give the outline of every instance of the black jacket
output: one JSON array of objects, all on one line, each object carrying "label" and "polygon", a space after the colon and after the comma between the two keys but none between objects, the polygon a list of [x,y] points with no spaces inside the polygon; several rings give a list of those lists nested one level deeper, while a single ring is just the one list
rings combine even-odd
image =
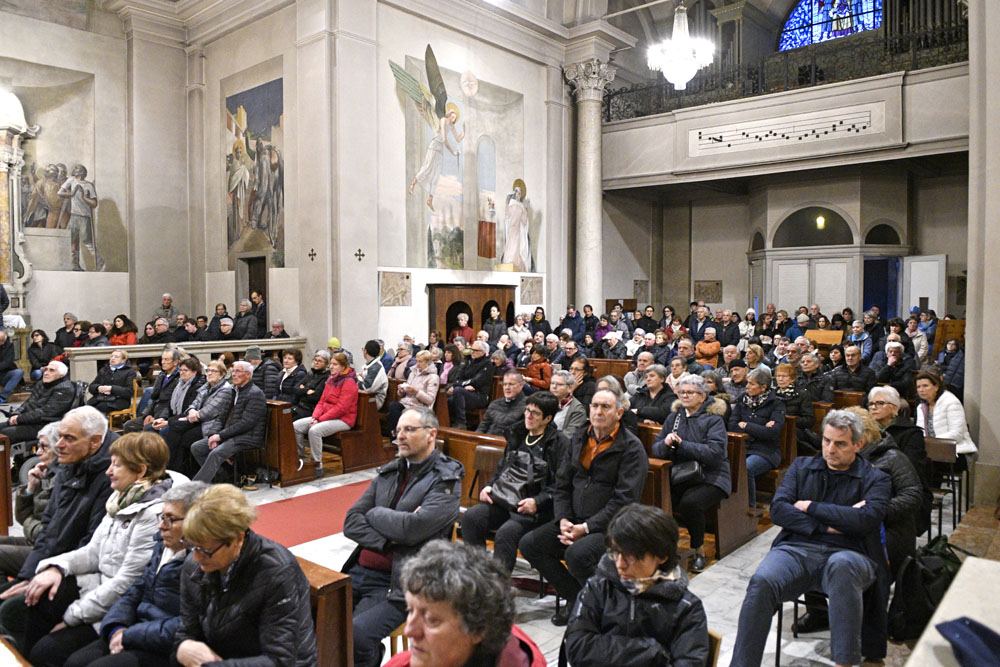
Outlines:
[{"label": "black jacket", "polygon": [[324,370],[318,373],[310,369],[295,388],[295,394],[299,400],[293,409],[293,418],[298,419],[311,416],[322,395],[325,384],[330,374],[330,370]]},{"label": "black jacket", "polygon": [[299,396],[296,388],[306,379],[306,371],[304,366],[300,364],[295,368],[291,374],[285,376],[283,368],[279,374],[276,400],[289,402],[295,405],[299,403]]},{"label": "black jacket", "polygon": [[225,318],[234,319],[227,312],[222,315],[217,314],[213,316],[207,328],[209,336],[209,340],[216,340],[221,332],[220,325],[221,320]]},{"label": "black jacket", "polygon": [[410,464],[407,483],[394,509],[389,508],[401,482],[401,466],[408,465],[404,459],[398,458],[377,469],[377,474],[361,497],[349,510],[344,521],[344,535],[359,544],[342,568],[347,573],[356,562],[363,548],[392,555],[392,582],[388,597],[394,601],[403,601],[405,596],[399,585],[400,568],[406,558],[414,554],[428,541],[450,535],[454,521],[458,518],[462,479],[465,471],[463,465],[434,448],[428,458],[417,464]]},{"label": "black jacket", "polygon": [[309,584],[296,559],[285,547],[248,530],[242,550],[232,567],[225,587],[218,572],[204,573],[192,558],[185,562],[181,578],[181,598],[180,623],[175,636],[172,663],[176,662],[176,648],[184,641],[190,639],[206,643],[230,665],[274,665],[305,667],[317,665],[317,646],[310,606]]},{"label": "black jacket", "polygon": [[551,327],[546,318],[540,321],[536,320],[534,316],[532,316],[531,320],[527,323],[531,331],[533,336],[540,331],[546,336],[552,333]]},{"label": "black jacket", "polygon": [[[126,362],[116,370],[112,370],[109,364],[98,368],[97,376],[89,386],[89,391],[93,397],[88,403],[105,413],[126,408],[130,405],[133,394],[133,380],[136,371]],[[101,394],[97,391],[99,386],[110,385],[110,395]]]},{"label": "black jacket", "polygon": [[[768,396],[755,407],[751,407],[750,397],[746,394],[739,400],[734,403],[728,427],[731,432],[745,433],[748,435],[747,454],[756,454],[763,457],[776,468],[781,464],[781,436],[785,415],[785,405],[771,390]],[[746,428],[739,428],[739,422],[746,422]],[[765,426],[770,421],[775,423],[771,426]]]},{"label": "black jacket", "polygon": [[902,397],[909,394],[914,382],[913,377],[913,368],[909,360],[903,359],[899,364],[893,365],[885,365],[879,369],[875,376],[878,383],[887,383],[896,389]]},{"label": "black jacket", "polygon": [[725,325],[717,324],[717,339],[723,348],[729,345],[738,345],[740,341],[741,337],[738,323],[730,323]]},{"label": "black jacket", "polygon": [[689,591],[687,574],[680,568],[675,568],[673,580],[659,580],[642,594],[634,595],[624,586],[611,559],[604,555],[598,565],[597,571],[586,583],[576,601],[567,628],[559,663],[563,665],[566,659],[575,667],[607,667],[652,666],[701,667],[708,663],[709,643],[707,619],[701,600]]},{"label": "black jacket", "polygon": [[[728,437],[724,420],[719,413],[725,409],[725,402],[709,397],[694,414],[688,416],[686,410],[677,402],[672,406],[674,411],[667,417],[663,427],[654,440],[652,451],[654,457],[680,462],[694,460],[701,463],[706,483],[717,487],[729,496],[732,490],[731,470],[728,458]],[[670,448],[663,443],[670,432],[677,432],[681,438],[680,444]]]},{"label": "black jacket", "polygon": [[256,448],[264,448],[264,435],[267,419],[267,402],[262,391],[251,382],[240,387],[234,386],[236,394],[236,399],[223,428],[219,434],[222,442],[233,440],[240,444]]},{"label": "black jacket", "polygon": [[255,315],[251,312],[237,314],[233,319],[234,323],[232,332],[235,339],[253,339],[257,338],[257,320]]},{"label": "black jacket", "polygon": [[18,575],[18,579],[29,580],[34,577],[38,563],[44,559],[76,549],[88,543],[95,530],[107,513],[105,504],[111,492],[110,481],[105,473],[110,463],[110,446],[119,436],[109,429],[100,447],[92,456],[77,464],[59,466],[49,503],[42,517],[42,528]]},{"label": "black jacket", "polygon": [[810,428],[815,423],[815,415],[813,407],[813,402],[804,385],[796,382],[784,390],[774,388],[774,392],[785,404],[785,414],[797,417],[796,424],[797,432]]},{"label": "black jacket", "polygon": [[578,400],[589,410],[589,406],[596,391],[597,380],[591,376],[583,379],[583,383],[573,391],[573,396]]},{"label": "black jacket", "polygon": [[909,460],[898,448],[892,437],[888,435],[879,442],[867,445],[859,453],[877,469],[887,474],[891,480],[891,494],[884,524],[886,535],[886,545],[891,570],[894,574],[905,557],[914,553],[916,548],[917,526],[923,502],[924,486]]},{"label": "black jacket", "polygon": [[525,395],[521,391],[512,399],[508,401],[505,396],[490,402],[486,409],[482,419],[477,428],[476,432],[498,435],[506,437],[509,429],[519,423],[524,425]]},{"label": "black jacket", "polygon": [[281,367],[276,360],[265,358],[255,368],[253,372],[253,381],[255,385],[261,389],[267,399],[276,399],[279,388],[279,382],[282,371]]},{"label": "black jacket", "polygon": [[267,303],[261,300],[261,303],[254,305],[252,311],[256,319],[258,336],[263,336],[264,332],[270,332],[270,322],[268,321],[267,310]]},{"label": "black jacket", "polygon": [[554,519],[566,518],[576,523],[586,522],[591,533],[604,533],[614,514],[621,508],[630,503],[639,502],[645,484],[649,466],[648,457],[642,444],[636,436],[620,425],[613,443],[606,449],[594,457],[588,470],[580,463],[580,455],[592,432],[591,428],[580,430],[572,440],[559,472],[553,496]]},{"label": "black jacket", "polygon": [[508,326],[503,318],[498,318],[496,319],[487,319],[483,324],[483,330],[486,331],[489,336],[488,341],[491,347],[495,347],[501,336],[507,334]]},{"label": "black jacket", "polygon": [[624,342],[620,341],[612,348],[607,344],[606,339],[603,339],[594,345],[594,354],[597,358],[612,359],[628,359],[626,345]]},{"label": "black jacket", "polygon": [[14,345],[9,336],[0,347],[0,373],[4,373],[16,369],[15,352]]},{"label": "black jacket", "polygon": [[671,410],[671,406],[677,398],[668,384],[664,383],[661,389],[655,398],[651,397],[651,393],[648,386],[640,387],[631,403],[631,408],[636,410],[637,417],[640,421],[648,419],[662,425]]},{"label": "black jacket", "polygon": [[51,342],[47,342],[41,347],[32,342],[28,349],[28,356],[32,370],[37,370],[41,369],[45,366],[53,359],[63,353],[62,348]]},{"label": "black jacket", "polygon": [[555,426],[554,422],[550,422],[540,440],[530,447],[524,442],[527,432],[522,420],[521,424],[513,426],[506,434],[507,441],[500,464],[487,484],[493,487],[504,469],[511,465],[515,452],[521,450],[529,452],[534,459],[542,458],[548,467],[547,474],[541,484],[541,490],[533,496],[538,507],[536,523],[550,519],[552,514],[552,500],[558,471],[570,442],[563,433]]},{"label": "black jacket", "polygon": [[823,402],[833,402],[835,397],[834,395],[833,382],[829,375],[818,368],[811,377],[803,373],[799,378],[809,396],[809,400],[814,402],[818,401]]},{"label": "black jacket", "polygon": [[60,327],[55,334],[54,341],[57,346],[63,349],[68,347],[72,347],[76,339],[76,335],[71,331],[73,330],[67,331],[64,327]]},{"label": "black jacket", "polygon": [[862,363],[854,373],[845,365],[837,367],[830,372],[830,376],[835,390],[841,390],[860,391],[865,393],[866,395],[877,382],[875,374],[871,369]]},{"label": "black jacket", "polygon": [[929,462],[926,456],[926,447],[923,430],[911,421],[898,419],[883,431],[891,435],[899,450],[903,452],[910,461],[923,486],[921,511],[917,523],[917,534],[920,535],[930,527],[930,515],[933,502],[933,496],[930,490]]},{"label": "black jacket", "polygon": [[155,418],[167,419],[170,415],[170,400],[173,390],[179,380],[179,372],[176,367],[171,375],[168,376],[165,372],[161,372],[154,381],[150,399],[141,415],[136,415],[139,417],[152,416]]},{"label": "black jacket", "polygon": [[34,386],[28,399],[13,412],[18,418],[18,425],[35,425],[42,426],[60,420],[71,407],[76,395],[76,388],[68,378],[64,376],[49,383],[37,382]]},{"label": "black jacket", "polygon": [[493,367],[488,356],[483,356],[477,360],[471,358],[456,369],[451,370],[454,375],[449,374],[449,385],[454,387],[456,391],[467,386],[473,386],[482,400],[489,401],[492,385]]}]

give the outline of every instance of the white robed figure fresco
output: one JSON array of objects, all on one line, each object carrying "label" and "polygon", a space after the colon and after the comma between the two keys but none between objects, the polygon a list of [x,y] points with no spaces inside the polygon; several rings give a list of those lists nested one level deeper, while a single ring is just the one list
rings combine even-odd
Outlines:
[{"label": "white robed figure fresco", "polygon": [[512,264],[515,270],[521,272],[527,272],[532,270],[528,226],[529,222],[526,205],[526,187],[523,179],[516,179],[513,184],[513,192],[507,195],[505,211],[505,243],[501,261],[506,264]]}]

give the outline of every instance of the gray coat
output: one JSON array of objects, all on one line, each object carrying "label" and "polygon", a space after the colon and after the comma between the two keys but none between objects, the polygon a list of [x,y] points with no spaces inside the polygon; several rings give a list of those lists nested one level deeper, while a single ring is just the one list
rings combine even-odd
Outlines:
[{"label": "gray coat", "polygon": [[189,407],[190,410],[195,410],[199,412],[199,420],[202,426],[202,433],[204,437],[208,437],[221,431],[226,418],[233,404],[235,388],[227,380],[221,380],[213,386],[206,382],[199,389],[196,398]]},{"label": "gray coat", "polygon": [[407,557],[415,553],[428,541],[450,535],[451,529],[458,516],[464,467],[435,448],[428,458],[417,464],[410,465],[409,478],[395,509],[389,507],[396,494],[400,480],[400,467],[408,464],[402,459],[397,459],[377,469],[377,475],[361,497],[347,513],[344,524],[344,535],[359,544],[344,566],[342,571],[347,572],[356,563],[362,548],[392,554],[392,584],[389,593],[389,600],[404,601],[404,593],[399,586],[400,567]]},{"label": "gray coat", "polygon": [[264,448],[264,434],[267,416],[267,402],[262,390],[251,382],[244,386],[235,388],[236,397],[223,429],[219,432],[222,442],[231,440],[239,444],[257,448]]},{"label": "gray coat", "polygon": [[525,399],[523,392],[519,392],[513,399],[508,401],[505,397],[492,401],[488,406],[482,420],[477,428],[478,432],[506,437],[507,431],[513,426],[524,421]]},{"label": "gray coat", "polygon": [[251,312],[237,314],[234,319],[234,323],[232,333],[234,339],[253,339],[257,338],[257,317]]},{"label": "gray coat", "polygon": [[568,405],[563,411],[566,415],[560,420],[561,425],[560,430],[571,441],[576,434],[586,427],[589,420],[587,410],[578,399],[573,398]]}]

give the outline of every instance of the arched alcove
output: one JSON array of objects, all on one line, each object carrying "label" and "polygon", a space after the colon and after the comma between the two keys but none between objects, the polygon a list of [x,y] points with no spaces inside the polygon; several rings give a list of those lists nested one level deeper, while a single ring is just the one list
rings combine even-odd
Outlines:
[{"label": "arched alcove", "polygon": [[[469,321],[468,325],[474,329],[476,328],[476,323],[474,319],[474,314],[470,305],[464,301],[456,301],[448,306],[446,313],[446,328],[444,333],[447,337],[448,333],[458,326],[458,314],[463,313],[469,315]],[[486,312],[488,317],[489,310],[487,307]]]},{"label": "arched alcove", "polygon": [[490,318],[490,309],[496,306],[502,318],[504,314],[504,308],[495,300],[492,299],[484,303],[481,314],[480,327],[476,329],[477,331],[482,328],[482,324]]},{"label": "arched alcove", "polygon": [[865,238],[865,243],[869,245],[899,245],[901,242],[898,232],[890,225],[886,224],[877,224],[867,234]]},{"label": "arched alcove", "polygon": [[854,237],[850,226],[842,215],[826,207],[810,206],[798,210],[791,214],[779,225],[772,240],[772,248],[789,248],[796,247],[850,245],[854,244]]},{"label": "arched alcove", "polygon": [[766,249],[765,248],[765,240],[763,234],[758,231],[753,234],[751,241],[750,250],[752,252]]}]

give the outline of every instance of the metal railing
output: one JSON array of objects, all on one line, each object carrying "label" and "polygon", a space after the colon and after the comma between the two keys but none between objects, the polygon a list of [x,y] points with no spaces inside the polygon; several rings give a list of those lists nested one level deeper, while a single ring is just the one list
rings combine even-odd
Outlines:
[{"label": "metal railing", "polygon": [[603,104],[604,122],[649,116],[684,108],[902,71],[914,71],[968,60],[968,24],[963,21],[927,29],[887,36],[876,30],[797,49],[771,54],[754,63],[730,66],[713,65],[695,76],[681,92],[663,80],[653,84],[639,84],[606,93]]}]

